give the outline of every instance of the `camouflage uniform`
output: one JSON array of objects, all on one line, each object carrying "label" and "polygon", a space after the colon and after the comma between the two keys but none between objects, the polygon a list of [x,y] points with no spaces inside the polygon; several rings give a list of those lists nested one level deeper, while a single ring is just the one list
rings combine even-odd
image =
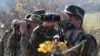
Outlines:
[{"label": "camouflage uniform", "polygon": [[[67,53],[68,55],[66,56],[95,56],[96,54],[95,49],[96,51],[97,45],[97,43],[95,39],[93,39],[94,37],[89,36],[82,31],[78,30],[80,31],[77,31],[75,30],[71,32],[69,36],[69,31],[66,35],[69,37],[65,39],[69,40],[68,41],[68,47],[70,48],[74,46],[79,44],[81,42],[85,40],[87,41],[79,47],[74,50],[70,51],[72,52]],[[74,33],[74,34],[73,35],[73,33]],[[70,38],[70,36],[71,36],[71,37]],[[90,44],[91,43],[93,44]]]},{"label": "camouflage uniform", "polygon": [[[12,32],[8,35],[10,36],[6,36],[8,37],[7,42],[6,46],[7,44],[7,49],[8,53],[7,51],[8,56],[14,56],[14,53],[12,52],[18,52],[15,50],[18,45],[17,42],[18,42],[17,38],[18,40],[17,32],[20,32],[18,31],[19,29],[18,19],[17,21],[16,19],[12,21],[11,26]],[[15,33],[16,31],[16,35]],[[5,56],[7,56],[6,54]],[[16,54],[16,56],[17,56],[17,55]]]},{"label": "camouflage uniform", "polygon": [[53,36],[59,33],[58,32],[54,27],[53,29],[53,25],[51,28],[47,28],[43,27],[40,25],[38,26],[34,29],[34,30],[30,39],[30,42],[34,50],[34,52],[33,52],[35,56],[46,56],[46,54],[37,52],[37,48],[39,47],[39,44],[47,40],[53,40]]},{"label": "camouflage uniform", "polygon": [[20,34],[11,33],[8,40],[7,45],[9,52],[9,56],[16,56],[14,55],[19,56],[20,52],[20,42],[19,44],[20,40]]},{"label": "camouflage uniform", "polygon": [[12,31],[13,30],[6,30],[4,34],[0,43],[0,48],[1,46],[0,52],[0,56],[9,56],[7,46],[7,42],[10,35]]},{"label": "camouflage uniform", "polygon": [[[67,38],[66,38],[69,43],[69,47],[70,49],[72,45],[72,48],[74,46],[81,42],[81,41],[86,40],[87,40],[84,44],[84,46],[80,46],[76,51],[72,51],[68,53],[68,56],[95,56],[96,54],[97,44],[96,40],[92,35],[88,34],[86,34],[82,28],[83,21],[83,19],[85,12],[83,9],[77,6],[73,5],[68,5],[70,6],[66,6],[64,12],[68,14],[69,15],[73,15],[80,18],[76,18],[79,19],[82,21],[81,24],[81,25],[80,29],[76,28],[78,27],[75,28],[79,30],[76,31],[77,30],[71,30],[71,33],[70,31],[68,32],[67,30],[66,34]],[[67,28],[68,27],[65,27],[65,31]],[[66,23],[65,26],[67,25]],[[70,18],[69,17],[69,19],[70,19]],[[69,33],[70,33],[70,34],[69,35]],[[91,43],[92,43],[92,44],[91,45]],[[82,50],[81,51],[81,49],[82,49]]]},{"label": "camouflage uniform", "polygon": [[[20,46],[21,53],[20,56],[34,56],[34,50],[32,46],[31,46],[29,42],[30,36],[29,34],[25,33],[21,33]],[[25,17],[26,23],[29,23],[27,21],[34,21],[32,22],[36,24],[34,24],[35,26],[31,29],[34,29],[34,27],[38,25],[41,21],[40,20],[40,15],[45,13],[44,10],[40,10],[36,11],[33,11],[36,13],[29,14]],[[30,28],[28,29],[26,30],[30,30],[30,29]],[[34,30],[31,30],[32,31]]]}]

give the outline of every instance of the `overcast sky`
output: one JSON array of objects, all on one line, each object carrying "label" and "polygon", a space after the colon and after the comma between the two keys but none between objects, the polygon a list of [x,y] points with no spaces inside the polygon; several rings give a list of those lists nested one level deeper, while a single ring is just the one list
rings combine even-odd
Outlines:
[{"label": "overcast sky", "polygon": [[6,2],[9,0],[0,0],[0,10],[5,10],[3,11],[7,10],[8,6],[7,7]]}]

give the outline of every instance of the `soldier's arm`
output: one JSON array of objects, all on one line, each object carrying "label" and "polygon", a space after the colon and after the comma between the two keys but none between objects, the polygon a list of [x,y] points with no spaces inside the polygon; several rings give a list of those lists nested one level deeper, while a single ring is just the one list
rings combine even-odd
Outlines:
[{"label": "soldier's arm", "polygon": [[96,50],[95,52],[97,45],[96,47],[97,43],[96,44],[95,40],[93,40],[92,36],[88,36],[84,33],[80,33],[82,34],[79,34],[76,42],[75,41],[75,45],[76,45],[81,42],[85,40],[87,40],[78,48],[77,48],[79,51],[79,55],[84,56],[96,56]]},{"label": "soldier's arm", "polygon": [[[52,30],[52,26],[56,25],[57,23],[58,22],[50,21],[45,21],[42,23],[34,29],[32,35],[30,39],[30,42],[33,47],[37,47],[38,45],[39,44],[46,40],[47,40],[49,39],[45,37],[46,35],[50,36],[51,35],[55,35],[53,33],[55,32]],[[49,35],[49,33],[50,33],[50,34]]]},{"label": "soldier's arm", "polygon": [[7,46],[5,46],[7,42],[8,37],[10,33],[10,30],[6,30],[4,33],[3,37],[1,38],[0,45],[0,56],[3,56],[4,52],[4,48]]},{"label": "soldier's arm", "polygon": [[3,56],[4,50],[4,40],[3,40],[5,35],[4,33],[4,35],[0,40],[0,56]]},{"label": "soldier's arm", "polygon": [[3,44],[6,43],[9,36],[11,32],[10,30],[6,30],[4,33],[4,34],[1,39],[1,41]]},{"label": "soldier's arm", "polygon": [[7,53],[8,55],[12,54],[12,50],[15,50],[13,49],[14,47],[14,43],[15,45],[14,40],[14,36],[12,32],[8,37],[7,42]]},{"label": "soldier's arm", "polygon": [[10,49],[15,48],[13,47],[15,43],[14,42],[14,33],[11,33],[11,34],[8,39],[7,44],[8,49]]},{"label": "soldier's arm", "polygon": [[89,34],[85,34],[85,35],[87,38],[87,43],[86,43],[88,47],[88,50],[86,51],[88,55],[86,56],[97,56],[98,52],[97,42],[94,36],[93,36]]},{"label": "soldier's arm", "polygon": [[40,42],[42,42],[43,38],[44,40],[44,35],[45,35],[48,28],[46,28],[40,25],[39,25],[33,30],[30,40],[30,42],[33,47],[37,47]]}]

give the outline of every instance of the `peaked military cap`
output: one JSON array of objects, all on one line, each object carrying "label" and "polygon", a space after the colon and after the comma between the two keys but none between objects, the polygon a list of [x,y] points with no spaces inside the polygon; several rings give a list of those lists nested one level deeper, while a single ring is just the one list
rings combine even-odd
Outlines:
[{"label": "peaked military cap", "polygon": [[64,12],[70,14],[76,15],[80,17],[82,19],[83,19],[85,12],[83,9],[77,6],[73,5],[69,5],[65,7]]},{"label": "peaked military cap", "polygon": [[25,20],[31,21],[40,22],[40,15],[34,14],[28,14],[25,16]]},{"label": "peaked military cap", "polygon": [[34,10],[36,11],[32,12],[32,14],[36,14],[40,15],[45,14],[45,10],[44,9],[40,9],[38,10]]},{"label": "peaked military cap", "polygon": [[25,19],[29,19],[32,15],[31,14],[27,14],[25,17]]}]

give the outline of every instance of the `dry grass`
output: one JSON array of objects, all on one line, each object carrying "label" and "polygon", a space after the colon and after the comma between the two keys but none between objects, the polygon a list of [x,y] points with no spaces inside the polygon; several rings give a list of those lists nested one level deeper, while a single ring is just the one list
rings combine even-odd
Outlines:
[{"label": "dry grass", "polygon": [[87,32],[91,34],[96,38],[98,45],[99,49],[99,53],[98,56],[100,56],[100,13],[95,13],[91,14],[86,14],[85,16],[84,23],[84,27]]}]

